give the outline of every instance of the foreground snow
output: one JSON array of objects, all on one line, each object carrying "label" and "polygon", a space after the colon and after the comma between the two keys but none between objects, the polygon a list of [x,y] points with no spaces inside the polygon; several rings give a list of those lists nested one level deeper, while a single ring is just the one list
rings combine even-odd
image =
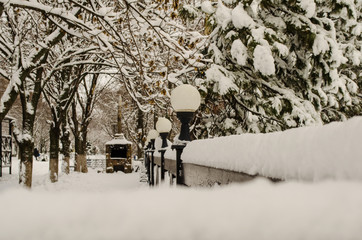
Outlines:
[{"label": "foreground snow", "polygon": [[35,175],[34,188],[30,191],[17,187],[16,176],[6,176],[0,180],[0,202],[1,208],[0,227],[0,239],[87,239],[208,239],[276,239],[280,240],[301,239],[359,239],[362,234],[362,210],[360,206],[362,199],[362,182],[333,181],[314,183],[300,183],[294,182],[273,184],[265,180],[257,179],[249,183],[222,187],[185,189],[187,188],[171,188],[165,185],[151,189],[140,183],[138,174],[106,174],[93,171],[87,174],[61,175],[57,184],[48,183],[46,175],[47,163],[36,162],[34,167]]}]

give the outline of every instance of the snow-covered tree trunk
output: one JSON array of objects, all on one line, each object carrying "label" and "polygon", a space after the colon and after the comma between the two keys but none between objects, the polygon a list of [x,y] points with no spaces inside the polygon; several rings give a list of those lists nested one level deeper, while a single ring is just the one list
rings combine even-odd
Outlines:
[{"label": "snow-covered tree trunk", "polygon": [[32,177],[33,159],[33,155],[34,143],[32,138],[31,138],[29,134],[28,136],[23,138],[22,140],[18,142],[19,148],[20,159],[19,174],[19,184],[20,184],[26,187],[31,188],[32,184]]},{"label": "snow-covered tree trunk", "polygon": [[143,137],[144,139],[144,114],[141,109],[138,109],[137,120],[138,141],[137,148],[137,154],[138,158],[142,158],[143,154],[143,150],[144,142]]},{"label": "snow-covered tree trunk", "polygon": [[62,133],[61,140],[62,146],[61,153],[63,154],[62,171],[63,172],[67,174],[71,173],[70,172],[70,145],[71,145],[69,128],[67,124],[67,118],[64,118],[62,121]]},{"label": "snow-covered tree trunk", "polygon": [[58,180],[59,159],[59,146],[60,132],[60,128],[59,124],[53,124],[50,128],[50,151],[49,170],[50,178],[51,182],[57,182]]},{"label": "snow-covered tree trunk", "polygon": [[86,132],[84,133],[85,132],[81,133],[82,139],[78,139],[77,141],[78,143],[76,148],[75,163],[75,171],[85,173],[89,172],[88,171],[87,167],[86,154],[86,142],[87,134]]},{"label": "snow-covered tree trunk", "polygon": [[75,159],[77,163],[76,166],[75,171],[85,173],[89,172],[88,171],[87,165],[86,154],[84,153],[82,154],[76,154],[76,158]]}]

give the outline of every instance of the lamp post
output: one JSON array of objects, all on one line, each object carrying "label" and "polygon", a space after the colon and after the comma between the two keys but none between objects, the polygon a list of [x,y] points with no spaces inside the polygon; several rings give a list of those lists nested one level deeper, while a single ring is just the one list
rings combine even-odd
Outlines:
[{"label": "lamp post", "polygon": [[151,165],[150,163],[151,171],[151,179],[150,183],[153,187],[154,183],[154,159],[155,143],[155,139],[158,137],[159,133],[155,130],[153,129],[149,131],[148,136],[150,140],[151,144],[151,150],[150,148],[151,156]]},{"label": "lamp post", "polygon": [[149,185],[151,185],[150,170],[150,158],[149,154],[151,151],[151,142],[149,138],[149,136],[147,136],[145,144],[145,166],[146,168],[148,181]]},{"label": "lamp post", "polygon": [[171,93],[171,104],[173,108],[176,112],[176,114],[181,123],[181,128],[179,137],[178,142],[172,145],[172,149],[176,149],[176,182],[178,185],[182,183],[182,179],[183,175],[182,170],[182,164],[181,155],[183,150],[187,143],[187,142],[191,141],[189,130],[189,122],[193,119],[195,111],[197,110],[200,105],[201,99],[200,95],[198,91],[194,86],[188,84],[184,84],[175,88]]},{"label": "lamp post", "polygon": [[148,146],[150,141],[148,137],[147,137],[145,142],[144,149],[144,165],[146,169],[148,178],[149,181],[149,172],[148,161],[149,163],[148,154],[148,150],[149,146]]},{"label": "lamp post", "polygon": [[164,155],[166,151],[166,147],[168,146],[167,141],[167,137],[172,127],[172,125],[170,121],[166,118],[160,117],[162,118],[159,118],[156,124],[156,128],[160,135],[162,139],[162,145],[160,150],[159,151],[161,154],[161,181],[165,180],[164,179],[165,163]]}]

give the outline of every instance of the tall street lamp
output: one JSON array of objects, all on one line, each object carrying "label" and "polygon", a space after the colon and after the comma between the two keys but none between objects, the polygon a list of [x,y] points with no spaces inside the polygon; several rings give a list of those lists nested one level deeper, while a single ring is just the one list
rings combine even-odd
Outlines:
[{"label": "tall street lamp", "polygon": [[175,88],[171,93],[171,104],[173,108],[176,112],[177,116],[181,123],[181,128],[179,138],[177,143],[172,145],[172,149],[176,149],[176,183],[181,185],[182,181],[182,166],[181,155],[183,150],[187,143],[187,142],[191,141],[190,135],[189,124],[193,118],[196,111],[200,105],[201,101],[200,95],[198,91],[194,86],[188,84],[184,84]]},{"label": "tall street lamp", "polygon": [[161,154],[161,181],[165,180],[164,179],[165,165],[164,153],[165,154],[167,146],[168,146],[167,141],[167,137],[172,127],[172,125],[170,121],[166,118],[160,117],[157,122],[156,124],[156,128],[160,135],[162,139],[162,145],[160,150],[159,151]]},{"label": "tall street lamp", "polygon": [[158,137],[159,133],[154,129],[153,129],[149,131],[148,136],[151,142],[151,151],[150,149],[151,155],[151,175],[151,181],[150,183],[153,187],[154,183],[154,159],[155,143],[155,139]]}]

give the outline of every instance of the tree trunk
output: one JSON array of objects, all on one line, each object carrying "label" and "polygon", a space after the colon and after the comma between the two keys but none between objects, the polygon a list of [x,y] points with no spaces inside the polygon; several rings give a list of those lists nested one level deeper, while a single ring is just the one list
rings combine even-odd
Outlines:
[{"label": "tree trunk", "polygon": [[144,112],[143,114],[142,110],[138,109],[137,120],[138,138],[137,150],[137,154],[138,158],[142,158],[143,154],[144,139]]},{"label": "tree trunk", "polygon": [[86,173],[88,172],[87,165],[86,154],[78,154],[76,155],[77,165],[77,169],[75,171],[79,172]]},{"label": "tree trunk", "polygon": [[82,138],[80,139],[78,139],[78,148],[76,148],[75,165],[75,171],[85,173],[89,172],[88,171],[87,167],[86,154],[86,144],[87,134],[83,132],[82,134]]},{"label": "tree trunk", "polygon": [[57,182],[58,180],[59,159],[59,146],[60,132],[60,128],[59,124],[54,124],[54,122],[50,128],[50,157],[49,164],[50,178],[51,182]]},{"label": "tree trunk", "polygon": [[32,182],[32,178],[33,160],[34,142],[31,140],[23,140],[18,143],[19,147],[20,161],[19,180],[19,184],[23,185],[26,187],[31,188]]},{"label": "tree trunk", "polygon": [[62,145],[62,149],[61,151],[63,155],[62,170],[63,173],[69,174],[70,172],[70,145],[71,145],[69,129],[68,129],[65,120],[62,124],[62,135],[61,139]]}]

